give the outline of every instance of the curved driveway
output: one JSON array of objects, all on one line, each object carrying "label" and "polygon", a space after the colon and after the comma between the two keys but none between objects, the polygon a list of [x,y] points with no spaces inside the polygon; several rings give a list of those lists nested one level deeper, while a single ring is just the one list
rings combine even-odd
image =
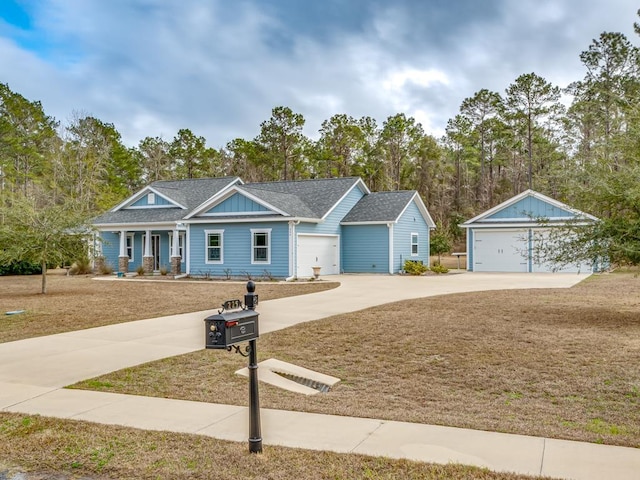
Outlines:
[{"label": "curved driveway", "polygon": [[[248,411],[246,407],[68,389],[61,388],[81,380],[145,362],[202,349],[204,342],[203,318],[217,310],[213,310],[132,322],[0,344],[0,410],[128,426],[137,428],[192,433],[236,441],[247,441]],[[457,462],[502,471],[590,480],[602,478],[635,479],[640,468],[640,449],[636,449],[429,425],[262,409],[262,430],[264,443],[311,449],[361,453],[442,463]],[[342,282],[339,288],[314,294],[262,302],[258,306],[262,334],[292,325],[395,301],[445,294],[498,289],[567,288],[584,279],[585,275],[559,274],[496,274],[465,273],[456,275],[419,277],[347,275],[330,278]]]}]

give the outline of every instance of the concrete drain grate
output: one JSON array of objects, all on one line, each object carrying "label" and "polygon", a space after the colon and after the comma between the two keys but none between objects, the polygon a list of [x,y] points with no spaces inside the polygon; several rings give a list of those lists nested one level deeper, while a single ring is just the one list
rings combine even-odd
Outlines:
[{"label": "concrete drain grate", "polygon": [[[269,359],[262,362],[258,363],[258,377],[259,381],[290,391],[307,395],[312,395],[329,392],[332,387],[338,383],[340,379],[285,362],[275,359]],[[238,375],[248,377],[248,369],[244,368],[235,372]]]},{"label": "concrete drain grate", "polygon": [[330,386],[326,384],[311,379],[298,376],[290,374],[284,372],[274,371],[274,373],[282,376],[287,379],[310,388],[317,390],[321,393],[326,393],[330,390]]}]

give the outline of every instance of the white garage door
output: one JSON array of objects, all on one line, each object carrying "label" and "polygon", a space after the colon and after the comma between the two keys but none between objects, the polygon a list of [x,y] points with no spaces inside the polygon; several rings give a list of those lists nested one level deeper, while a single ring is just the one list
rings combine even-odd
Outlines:
[{"label": "white garage door", "polygon": [[528,272],[527,247],[527,230],[512,230],[490,231],[474,230],[473,270],[480,272]]},{"label": "white garage door", "polygon": [[[534,260],[533,265],[533,272],[548,272],[577,273],[590,273],[593,269],[590,263],[586,262],[566,265],[561,268],[549,262],[537,263]],[[534,252],[536,242],[544,242],[547,238],[550,232],[548,230],[538,230],[534,231]]]},{"label": "white garage door", "polygon": [[297,238],[297,277],[302,278],[312,277],[313,273],[312,266],[321,266],[321,275],[326,275],[339,274],[339,236],[333,236],[305,235],[299,234]]}]

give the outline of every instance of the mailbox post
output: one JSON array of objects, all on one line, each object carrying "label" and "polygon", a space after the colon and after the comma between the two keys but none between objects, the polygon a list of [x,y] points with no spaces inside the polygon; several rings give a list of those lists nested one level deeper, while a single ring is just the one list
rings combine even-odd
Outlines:
[{"label": "mailbox post", "polygon": [[[257,352],[256,339],[254,338],[249,341],[249,363],[248,367],[249,373],[249,406],[250,410],[249,425],[249,451],[252,453],[262,453],[262,444],[260,414],[257,369],[258,369],[257,360]],[[255,284],[252,280],[247,283],[247,293],[245,296],[245,307],[250,311],[254,311],[258,301],[258,297],[255,293]]]},{"label": "mailbox post", "polygon": [[[256,341],[259,336],[258,325],[258,313],[254,310],[258,302],[258,297],[255,293],[255,283],[251,280],[246,285],[247,293],[244,298],[244,307],[239,300],[227,300],[222,306],[217,315],[212,315],[204,319],[205,323],[205,348],[210,349],[226,349],[249,357],[249,452],[254,453],[262,453],[262,446],[257,369],[257,348]],[[247,354],[242,352],[238,344],[247,340],[249,344],[245,350]]]}]

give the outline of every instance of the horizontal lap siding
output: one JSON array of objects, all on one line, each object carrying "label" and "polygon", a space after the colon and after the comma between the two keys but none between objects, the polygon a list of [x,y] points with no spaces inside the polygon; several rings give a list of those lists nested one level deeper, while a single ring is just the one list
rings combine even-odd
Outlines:
[{"label": "horizontal lap siding", "polygon": [[[407,208],[399,220],[394,226],[394,247],[393,270],[395,274],[403,268],[404,261],[408,260],[421,261],[426,265],[429,265],[429,230],[416,204],[413,201]],[[418,233],[418,256],[411,256],[411,233]]]},{"label": "horizontal lap siding", "polygon": [[101,232],[100,236],[102,240],[102,255],[104,256],[106,265],[111,267],[114,271],[118,271],[119,251],[119,244],[120,238],[119,234],[115,234],[111,232]]},{"label": "horizontal lap siding", "polygon": [[342,227],[342,241],[343,271],[347,273],[388,273],[389,269],[389,228],[385,225],[355,225],[349,226],[347,225]]},{"label": "horizontal lap siding", "polygon": [[[191,225],[189,234],[190,274],[195,275],[204,275],[225,276],[225,269],[231,269],[231,275],[240,276],[246,272],[253,276],[262,276],[265,270],[275,277],[288,277],[288,251],[289,237],[288,225],[285,221],[260,224],[219,224]],[[271,264],[251,264],[251,229],[271,229]],[[223,230],[223,264],[206,264],[205,259],[205,230]]]}]

